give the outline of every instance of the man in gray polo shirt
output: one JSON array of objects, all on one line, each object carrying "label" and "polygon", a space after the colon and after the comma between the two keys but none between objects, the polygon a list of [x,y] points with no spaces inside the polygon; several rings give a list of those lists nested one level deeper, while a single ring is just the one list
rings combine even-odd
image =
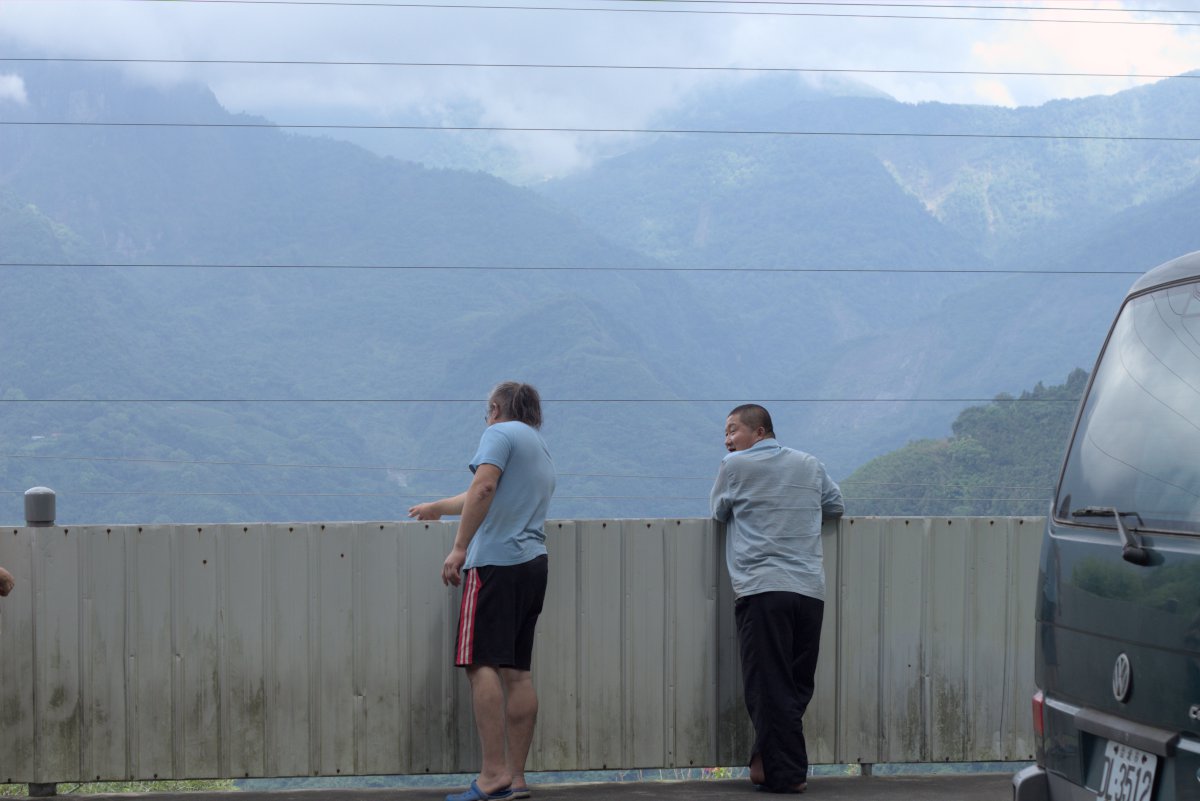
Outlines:
[{"label": "man in gray polo shirt", "polygon": [[770,416],[762,405],[748,404],[733,409],[726,420],[725,445],[730,452],[723,460],[711,494],[712,516],[727,524],[726,558],[735,596],[735,613],[743,673],[745,701],[756,732],[750,762],[750,781],[771,792],[804,792],[809,768],[801,719],[813,694],[826,587],[820,535],[822,520],[842,517],[844,507],[839,487],[830,479],[821,463],[811,455],[782,446],[776,441]]}]

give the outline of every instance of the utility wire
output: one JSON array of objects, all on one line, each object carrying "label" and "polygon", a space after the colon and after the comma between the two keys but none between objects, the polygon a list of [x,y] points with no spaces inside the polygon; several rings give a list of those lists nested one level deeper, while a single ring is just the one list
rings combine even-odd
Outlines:
[{"label": "utility wire", "polygon": [[1079,11],[1102,14],[1123,13],[1158,13],[1191,15],[1200,14],[1200,11],[1156,8],[1080,8],[1079,4],[1093,0],[1063,0],[1077,5],[1053,6],[1030,6],[1031,0],[983,0],[979,2],[954,2],[947,0],[940,2],[887,2],[859,0],[607,0],[616,3],[658,3],[696,5],[723,5],[812,6],[841,8],[849,7],[902,8],[1002,10],[1031,11]]},{"label": "utility wire", "polygon": [[[116,463],[251,467],[258,468],[293,468],[395,472],[400,473],[462,473],[464,468],[408,467],[389,465],[364,465],[348,464],[249,462],[225,460],[208,460],[137,457],[118,457],[36,454],[0,453],[0,458],[57,461],[74,461]],[[659,475],[588,472],[556,471],[557,476],[564,477],[651,480],[712,481],[714,476]],[[943,488],[958,485],[950,483],[852,481],[838,481],[840,487],[859,486],[928,487]],[[1045,486],[1017,485],[975,485],[975,489],[1046,491]]]},{"label": "utility wire", "polygon": [[1166,142],[1189,143],[1200,141],[1200,137],[1182,137],[1127,135],[979,133],[953,132],[851,131],[753,130],[717,129],[599,128],[585,127],[521,126],[463,126],[429,125],[239,122],[208,123],[200,122],[169,122],[0,120],[0,125],[31,127],[86,127],[143,129],[147,128],[182,129],[369,130],[416,131],[439,132],[626,134],[759,136],[800,137],[829,137],[971,139],[1062,141]]},{"label": "utility wire", "polygon": [[918,497],[914,498],[896,497],[860,497],[852,498],[846,497],[844,502],[869,502],[902,501],[910,503],[949,502],[994,502],[1029,503],[1049,503],[1052,498],[999,498],[965,497],[932,498]]},{"label": "utility wire", "polygon": [[0,57],[0,62],[132,64],[188,65],[292,66],[347,67],[448,68],[645,71],[674,71],[828,73],[848,74],[1028,77],[1127,78],[1140,80],[1175,79],[1198,79],[1200,73],[1166,74],[1091,73],[1077,72],[957,70],[857,68],[673,65],[526,63],[375,61],[301,60],[224,59],[48,57]]},{"label": "utility wire", "polygon": [[[320,469],[370,471],[384,471],[400,473],[464,473],[466,468],[407,467],[386,465],[362,465],[346,464],[247,462],[224,460],[194,460],[155,458],[88,456],[65,455],[0,453],[0,458],[21,459],[128,463],[135,464],[160,464],[251,467]],[[713,481],[713,476],[700,477],[696,476],[593,473],[555,471],[558,477],[614,478],[648,480],[698,480]]]},{"label": "utility wire", "polygon": [[[167,490],[77,491],[69,490],[57,490],[56,496],[135,496],[200,497],[218,496],[223,497],[303,497],[322,498],[329,497],[346,498],[371,497],[416,500],[441,497],[435,493],[413,494],[358,492],[307,492],[299,491],[289,492],[267,491],[262,492],[246,491],[193,491],[187,492]],[[566,496],[554,495],[552,501],[569,500],[639,500],[646,501],[669,500],[708,501],[708,496],[673,496],[655,495],[651,496],[623,495]],[[1,494],[24,495],[25,491],[3,490]]]},{"label": "utility wire", "polygon": [[[1149,20],[1079,19],[1041,17],[999,17],[968,15],[874,13],[852,12],[757,10],[664,7],[662,0],[658,0],[651,6],[627,7],[515,5],[500,5],[453,3],[391,2],[360,0],[174,0],[173,5],[188,3],[200,5],[321,7],[358,8],[414,8],[438,10],[464,10],[663,14],[668,15],[696,15],[788,17],[809,18],[915,20],[1073,24],[1200,27],[1200,23]],[[934,9],[1013,11],[1023,13],[1036,13],[1044,9],[1003,6],[942,6],[919,4],[900,5],[859,3],[858,7]],[[114,2],[165,4],[160,0],[108,0]],[[1062,7],[1054,10],[1088,13],[1095,10]],[[849,3],[821,3],[820,6],[851,7]]]},{"label": "utility wire", "polygon": [[[480,404],[480,399],[448,398],[173,398],[132,397],[128,398],[0,398],[0,404],[407,404],[419,405],[440,404]],[[836,397],[832,398],[765,398],[757,402],[777,404],[833,404],[968,403],[1078,403],[1079,399],[1036,398],[1032,397],[995,397],[991,398],[963,397],[868,398]],[[745,398],[542,398],[543,403],[568,405],[611,404],[634,405],[723,403],[742,403]]]},{"label": "utility wire", "polygon": [[504,272],[589,272],[706,273],[787,273],[950,274],[1048,275],[1090,276],[1101,275],[1142,276],[1145,271],[972,268],[823,267],[697,267],[647,266],[643,267],[543,266],[532,265],[526,266],[498,265],[481,266],[461,265],[373,265],[296,264],[200,263],[78,263],[56,262],[0,262],[0,268],[52,268],[173,269],[346,270]]},{"label": "utility wire", "polygon": [[[1047,11],[1065,11],[1104,14],[1123,13],[1156,13],[1190,15],[1200,14],[1200,11],[1190,10],[1147,8],[1142,9],[1124,8],[1081,8],[1077,6],[1032,6],[1023,0],[994,0],[990,3],[934,2],[865,2],[857,0],[609,0],[610,2],[639,3],[651,2],[658,3],[694,5],[719,5],[828,7],[841,8],[849,7],[969,10],[1005,10],[1034,12]],[[1089,0],[1075,0],[1075,2],[1086,2]]]},{"label": "utility wire", "polygon": [[[439,497],[435,494],[357,493],[317,492],[298,492],[200,491],[186,492],[163,490],[92,491],[67,491],[58,491],[61,496],[105,496],[230,497],[373,497],[414,500]],[[968,502],[1049,502],[1050,498],[993,498],[963,497],[945,498],[910,498],[883,497],[879,498],[854,498],[845,500],[854,501]],[[552,501],[573,500],[603,501],[623,500],[658,501],[662,500],[683,501],[709,501],[708,496],[668,496],[660,495],[648,496],[626,495],[562,496],[555,495]],[[2,490],[0,494],[24,495],[26,491]]]},{"label": "utility wire", "polygon": [[[599,0],[615,4],[667,6],[682,5],[690,7],[707,5],[738,6],[824,7],[837,8],[857,7],[890,9],[899,8],[945,10],[1030,11],[1064,11],[1100,14],[1128,13],[1190,15],[1200,14],[1197,10],[1154,8],[1081,8],[1078,4],[1089,0],[1059,0],[1065,2],[1074,2],[1078,5],[1049,6],[1031,6],[1027,0],[983,0],[979,2],[887,2],[860,0]],[[352,0],[333,0],[323,3],[312,0],[298,0],[290,3],[272,3],[283,5],[362,5],[388,7],[408,7],[414,4],[403,2],[380,2],[359,3]],[[116,2],[161,2],[161,0],[112,0]],[[186,2],[206,2],[206,0],[182,0]]]},{"label": "utility wire", "polygon": [[[839,487],[856,486],[882,486],[905,487],[943,488],[959,486],[955,483],[887,482],[859,481],[839,481]],[[975,485],[975,489],[1002,490],[1011,490],[1018,491],[1022,490],[1044,492],[1050,488],[1043,486],[1015,485],[982,485]],[[846,497],[851,500],[858,500],[862,498]],[[897,500],[905,500],[908,498],[898,497]]]}]

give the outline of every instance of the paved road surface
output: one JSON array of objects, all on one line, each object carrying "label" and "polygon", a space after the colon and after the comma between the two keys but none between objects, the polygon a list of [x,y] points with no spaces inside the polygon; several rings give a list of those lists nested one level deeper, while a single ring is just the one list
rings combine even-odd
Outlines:
[{"label": "paved road surface", "polygon": [[[810,779],[805,801],[1011,801],[1011,773],[962,775],[858,777],[818,776]],[[666,801],[690,799],[727,799],[747,801],[793,798],[756,792],[746,779],[727,780],[631,782],[534,786],[532,801],[624,801],[630,799],[662,799]],[[63,796],[57,798],[84,801],[227,801],[442,801],[448,791],[444,788],[430,789],[366,789],[246,791],[211,793]]]}]

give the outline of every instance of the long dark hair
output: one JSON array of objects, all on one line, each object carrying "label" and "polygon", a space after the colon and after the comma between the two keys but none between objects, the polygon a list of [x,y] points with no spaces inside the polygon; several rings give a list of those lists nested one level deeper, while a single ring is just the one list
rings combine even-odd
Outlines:
[{"label": "long dark hair", "polygon": [[499,383],[489,395],[489,404],[495,405],[503,418],[522,422],[536,429],[541,428],[542,416],[539,393],[532,385],[513,381]]}]

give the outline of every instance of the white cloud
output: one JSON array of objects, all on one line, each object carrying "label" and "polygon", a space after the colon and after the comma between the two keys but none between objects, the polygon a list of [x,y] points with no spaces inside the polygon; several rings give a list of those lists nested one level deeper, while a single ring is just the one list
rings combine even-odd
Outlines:
[{"label": "white cloud", "polygon": [[25,85],[21,76],[13,74],[0,75],[0,103],[6,102],[14,102],[24,106],[28,101]]},{"label": "white cloud", "polygon": [[[813,16],[804,6],[753,6],[754,10],[786,10],[772,15],[630,13],[273,4],[105,4],[65,0],[53,3],[0,3],[0,35],[36,55],[111,58],[225,59],[530,64],[725,66],[881,71],[848,74],[901,100],[1034,106],[1052,99],[1114,92],[1137,84],[1146,75],[1176,74],[1200,67],[1200,31],[1179,26],[1120,24],[1180,18],[1125,10],[1147,7],[1154,0],[1074,0],[1067,11],[1060,0],[1043,0],[1018,9],[894,10],[876,7],[841,16]],[[729,73],[698,71],[436,67],[182,64],[125,66],[133,75],[160,82],[194,79],[208,84],[226,107],[289,122],[344,120],[395,123],[475,115],[472,123],[522,127],[640,127],[699,84],[729,79]],[[612,142],[597,136],[513,134],[505,138],[534,173],[570,169]],[[1110,73],[1118,77],[981,75],[977,72]],[[1075,24],[1047,21],[1066,18],[1108,20],[1103,23]],[[977,19],[901,19],[914,14]],[[996,21],[1004,14],[1037,21]]]},{"label": "white cloud", "polygon": [[1002,81],[993,79],[975,81],[972,86],[974,94],[986,104],[1015,107],[1017,104],[1011,93],[1009,86]]},{"label": "white cloud", "polygon": [[1093,24],[1033,23],[1006,27],[1001,34],[973,43],[972,56],[982,70],[1090,74],[1098,77],[1046,76],[1004,79],[1014,99],[1022,105],[1035,105],[1054,98],[1066,98],[1113,93],[1167,76],[1179,74],[1200,68],[1200,34],[1189,28],[1143,23],[1161,21],[1163,17],[1147,18],[1145,14],[1122,10],[1124,4],[1116,2],[1085,2],[1072,12],[1057,12],[1056,18],[1090,19],[1101,21]]}]

